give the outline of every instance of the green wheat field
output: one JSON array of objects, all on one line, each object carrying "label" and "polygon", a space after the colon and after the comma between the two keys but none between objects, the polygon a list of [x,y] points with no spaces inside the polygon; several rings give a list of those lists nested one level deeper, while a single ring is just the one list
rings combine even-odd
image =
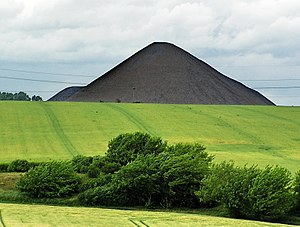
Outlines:
[{"label": "green wheat field", "polygon": [[185,105],[155,104],[90,103],[49,102],[0,102],[0,144],[1,162],[9,162],[16,159],[25,159],[32,161],[65,160],[79,154],[91,156],[96,155],[103,155],[107,149],[107,144],[109,140],[121,133],[139,131],[145,132],[162,138],[170,143],[185,142],[198,142],[206,146],[208,152],[215,155],[216,161],[227,160],[233,160],[238,164],[258,164],[259,166],[278,165],[285,167],[294,172],[300,169],[300,107],[250,106]]},{"label": "green wheat field", "polygon": [[[78,154],[93,156],[105,154],[108,141],[121,133],[140,131],[161,137],[170,143],[187,142],[198,142],[206,146],[208,152],[215,155],[216,161],[233,160],[240,165],[247,164],[256,164],[260,166],[273,165],[279,165],[287,168],[293,172],[300,170],[300,107],[250,106],[175,105],[92,103],[44,102],[0,102],[0,162],[10,162],[16,159],[24,159],[32,161],[67,160]],[[36,205],[6,204],[0,202],[0,226],[173,226],[287,226],[284,225],[219,217],[207,216],[203,213],[166,212],[135,210],[120,210],[97,208],[71,207]]]},{"label": "green wheat field", "polygon": [[139,227],[154,226],[161,227],[170,226],[174,227],[179,226],[241,226],[245,227],[262,226],[288,226],[286,225],[269,223],[263,222],[216,217],[197,214],[184,213],[168,212],[147,211],[131,210],[120,210],[97,208],[59,207],[53,206],[35,205],[0,204],[1,220],[0,225],[7,226],[79,226],[103,226],[107,227],[124,226],[141,226]]}]

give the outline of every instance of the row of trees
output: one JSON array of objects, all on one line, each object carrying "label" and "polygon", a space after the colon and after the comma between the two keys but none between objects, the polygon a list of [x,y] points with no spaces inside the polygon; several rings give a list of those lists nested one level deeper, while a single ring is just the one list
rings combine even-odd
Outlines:
[{"label": "row of trees", "polygon": [[[138,133],[122,134],[111,140],[108,145],[108,150],[105,156],[88,157],[82,156],[77,156],[68,164],[59,162],[55,162],[30,169],[21,179],[18,185],[19,190],[32,197],[61,197],[77,193],[78,202],[85,205],[118,206],[173,207],[186,207],[191,208],[225,206],[234,217],[241,217],[262,220],[272,220],[280,218],[292,211],[300,211],[300,171],[294,176],[286,169],[279,167],[267,167],[263,169],[253,166],[236,167],[232,162],[225,162],[218,164],[213,164],[213,157],[207,153],[201,144],[181,144],[169,145],[160,138],[137,132]],[[80,181],[80,177],[74,172],[85,174],[88,178]]]},{"label": "row of trees", "polygon": [[43,101],[42,97],[34,95],[31,98],[29,95],[24,92],[21,91],[17,93],[1,92],[0,93],[0,100],[10,100],[27,101]]}]

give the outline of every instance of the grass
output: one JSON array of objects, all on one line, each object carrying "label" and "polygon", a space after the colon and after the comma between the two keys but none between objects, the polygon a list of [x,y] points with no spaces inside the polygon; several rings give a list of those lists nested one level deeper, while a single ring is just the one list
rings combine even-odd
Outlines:
[{"label": "grass", "polygon": [[241,220],[219,217],[215,217],[192,213],[185,213],[149,211],[127,210],[121,210],[97,208],[62,207],[39,205],[31,205],[1,204],[0,202],[0,208],[2,224],[4,226],[85,226],[138,226],[219,226],[284,226],[288,226],[277,224],[245,220]]},{"label": "grass", "polygon": [[20,179],[22,174],[20,173],[0,173],[0,190],[11,190],[15,189],[16,184],[19,179]]},{"label": "grass", "polygon": [[16,159],[26,159],[30,161],[43,161],[69,159],[77,154],[90,155],[103,155],[107,149],[107,144],[109,140],[121,133],[139,131],[147,132],[155,136],[159,136],[170,143],[181,142],[198,142],[207,146],[207,151],[216,155],[216,161],[232,160],[241,165],[247,163],[265,166],[269,164],[283,166],[294,172],[300,169],[300,107],[248,106],[183,105],[139,104],[85,103],[51,102],[0,102],[0,142],[1,162],[9,162]]}]

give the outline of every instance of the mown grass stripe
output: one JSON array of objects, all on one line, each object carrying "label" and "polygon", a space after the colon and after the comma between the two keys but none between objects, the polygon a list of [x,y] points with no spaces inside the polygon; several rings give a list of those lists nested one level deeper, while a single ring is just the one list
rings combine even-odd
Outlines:
[{"label": "mown grass stripe", "polygon": [[140,221],[144,226],[149,227],[151,227],[144,222],[145,221],[140,220]]},{"label": "mown grass stripe", "polygon": [[58,137],[68,152],[73,156],[75,156],[79,154],[69,139],[65,134],[55,114],[49,105],[43,102],[41,104],[43,107],[54,129]]},{"label": "mown grass stripe", "polygon": [[137,223],[135,223],[137,222],[131,219],[128,220],[136,226],[138,227],[142,227]]},{"label": "mown grass stripe", "polygon": [[144,221],[140,220],[136,220],[130,219],[128,220],[136,226],[141,227],[149,227],[149,225],[147,225]]},{"label": "mown grass stripe", "polygon": [[0,212],[0,225],[1,227],[5,227],[5,225],[3,219],[1,209]]},{"label": "mown grass stripe", "polygon": [[129,111],[129,108],[125,108],[127,109],[121,107],[119,103],[119,105],[113,104],[108,104],[110,108],[114,109],[114,110],[119,112],[125,116],[126,116],[128,120],[135,124],[141,131],[146,132],[153,136],[157,136],[157,133],[152,130],[151,129],[146,123],[147,122],[144,122],[138,117]]}]

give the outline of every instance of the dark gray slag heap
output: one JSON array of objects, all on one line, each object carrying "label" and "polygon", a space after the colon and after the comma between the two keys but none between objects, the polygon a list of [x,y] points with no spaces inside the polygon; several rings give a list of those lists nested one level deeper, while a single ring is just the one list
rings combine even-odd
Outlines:
[{"label": "dark gray slag heap", "polygon": [[66,101],[125,102],[158,103],[197,104],[231,104],[236,105],[240,104],[247,105],[274,105],[271,101],[266,98],[256,91],[249,88],[241,83],[227,77],[210,66],[182,49],[170,43],[159,42],[155,42],[146,47],[124,61],[97,79],[65,99]]}]

